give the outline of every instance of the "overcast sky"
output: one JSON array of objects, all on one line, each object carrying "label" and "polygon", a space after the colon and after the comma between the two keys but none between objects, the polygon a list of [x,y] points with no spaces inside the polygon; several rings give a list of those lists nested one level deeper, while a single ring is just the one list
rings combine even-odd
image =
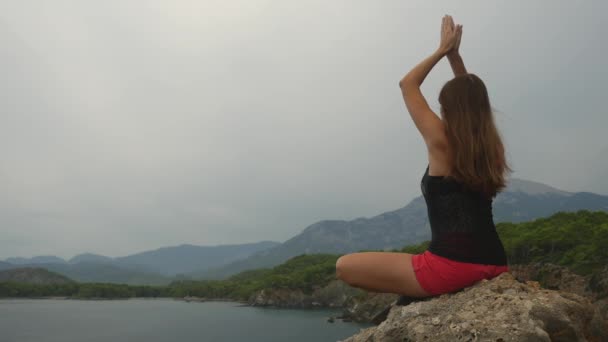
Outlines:
[{"label": "overcast sky", "polygon": [[[404,105],[397,83],[409,70],[438,47],[441,17],[450,13],[463,27],[461,51],[467,69],[485,81],[515,177],[537,181],[568,191],[590,191],[608,195],[608,153],[606,95],[606,28],[602,23],[608,8],[606,1],[513,1],[505,2],[301,0],[133,1],[0,1],[0,258],[51,254],[67,258],[86,251],[115,257],[182,243],[202,245],[234,244],[271,240],[283,242],[319,220],[369,217],[404,206],[420,193],[419,183],[428,161],[425,146]],[[421,89],[433,109],[438,111],[437,95],[442,85],[454,75],[445,58],[428,75]]]}]

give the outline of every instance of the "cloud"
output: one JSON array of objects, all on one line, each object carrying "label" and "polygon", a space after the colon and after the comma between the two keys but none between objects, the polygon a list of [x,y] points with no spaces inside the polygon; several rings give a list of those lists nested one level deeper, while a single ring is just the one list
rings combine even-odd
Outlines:
[{"label": "cloud", "polygon": [[[548,1],[516,6],[478,1],[464,5],[391,1],[373,3],[345,1],[203,1],[135,1],[59,1],[48,3],[7,2],[0,4],[0,71],[4,77],[0,81],[0,212],[0,257],[53,254],[67,258],[84,251],[117,256],[151,248],[184,243],[204,245],[242,243],[264,240],[284,241],[320,219],[352,219],[402,207],[420,193],[418,184],[427,162],[425,144],[406,111],[396,82],[437,47],[441,17],[447,12],[464,25],[462,51],[467,69],[485,79],[494,107],[500,108],[497,119],[518,177],[541,180],[550,185],[569,190],[582,190],[591,185],[572,176],[564,164],[584,165],[598,154],[602,146],[596,143],[608,121],[603,110],[603,47],[600,27],[603,2],[567,3],[557,6]],[[428,75],[421,90],[436,111],[438,90],[452,75],[445,59]]]}]

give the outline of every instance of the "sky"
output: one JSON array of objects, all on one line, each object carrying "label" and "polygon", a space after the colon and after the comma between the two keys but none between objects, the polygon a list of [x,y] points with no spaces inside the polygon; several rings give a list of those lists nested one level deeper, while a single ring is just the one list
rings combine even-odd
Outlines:
[{"label": "sky", "polygon": [[[212,245],[251,243],[264,240],[283,242],[319,220],[370,217],[405,206],[420,193],[419,183],[428,162],[426,147],[405,106],[397,83],[408,71],[438,48],[442,15],[449,14],[464,28],[460,50],[467,70],[484,79],[514,177],[540,182],[567,191],[587,191],[608,195],[608,155],[605,57],[608,51],[602,19],[608,8],[606,1],[514,1],[504,2],[304,0],[130,1],[16,1],[0,0],[0,259],[16,256],[55,255],[66,259],[85,251],[114,257],[179,244]],[[432,109],[438,113],[437,97],[442,85],[454,76],[447,60],[443,58],[427,76],[421,88]]]}]

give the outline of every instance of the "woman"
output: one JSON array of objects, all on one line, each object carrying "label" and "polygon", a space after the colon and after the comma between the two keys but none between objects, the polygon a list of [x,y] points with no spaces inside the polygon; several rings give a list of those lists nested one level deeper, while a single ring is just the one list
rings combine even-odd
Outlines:
[{"label": "woman", "polygon": [[[377,252],[353,253],[341,256],[336,263],[336,276],[353,286],[376,292],[389,292],[411,297],[428,297],[456,291],[473,284],[482,279],[490,279],[504,272],[509,271],[505,252],[494,225],[492,215],[492,200],[505,186],[504,172],[512,172],[506,161],[503,145],[494,123],[488,96],[484,83],[476,75],[467,73],[458,51],[462,34],[462,25],[455,26],[451,16],[445,15],[442,20],[440,47],[435,52],[412,69],[399,83],[406,106],[427,147],[429,162],[421,181],[421,189],[426,202],[432,233],[432,239],[428,249],[420,254]],[[430,109],[420,90],[421,83],[432,68],[443,56],[447,56],[455,76],[443,86],[438,99],[441,105],[441,119]]]}]

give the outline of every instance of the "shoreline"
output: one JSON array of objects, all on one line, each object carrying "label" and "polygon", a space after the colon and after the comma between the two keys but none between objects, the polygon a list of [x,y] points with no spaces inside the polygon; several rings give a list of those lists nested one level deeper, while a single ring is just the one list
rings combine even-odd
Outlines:
[{"label": "shoreline", "polygon": [[3,300],[7,301],[12,300],[59,300],[104,301],[135,300],[167,300],[180,301],[188,303],[192,302],[196,303],[213,302],[229,302],[239,304],[235,306],[244,307],[271,308],[280,309],[313,310],[322,310],[326,309],[333,310],[341,310],[344,308],[336,307],[320,306],[310,307],[288,306],[289,307],[273,305],[259,305],[251,304],[247,301],[243,301],[227,298],[215,298],[193,297],[129,297],[123,298],[119,297],[115,298],[102,298],[98,297],[92,298],[76,298],[60,296],[50,296],[48,297],[0,297],[0,304]]},{"label": "shoreline", "polygon": [[128,300],[132,299],[145,300],[157,300],[155,299],[172,300],[190,302],[204,302],[211,301],[234,302],[242,304],[246,304],[246,301],[241,301],[232,299],[220,298],[216,299],[212,298],[211,299],[194,297],[101,297],[81,298],[65,296],[44,296],[40,297],[36,296],[30,296],[26,297],[0,297],[0,301],[5,300],[16,300],[20,299],[39,300],[89,300],[93,301],[114,300]]},{"label": "shoreline", "polygon": [[[235,303],[237,307],[249,307],[264,308],[281,309],[304,310],[329,310],[342,312],[343,308],[322,306],[310,307],[289,306],[289,307],[273,305],[260,305],[250,304],[246,301],[241,301],[232,299],[220,298],[214,298],[210,299],[195,297],[180,298],[168,297],[139,297],[117,298],[76,298],[57,296],[51,296],[49,297],[0,297],[0,305],[2,301],[19,300],[63,300],[86,301],[118,301],[122,300],[126,301],[131,300],[167,300],[180,301],[188,303],[192,302],[196,303],[213,302],[228,302]],[[340,315],[333,316],[333,318],[341,319]]]}]

